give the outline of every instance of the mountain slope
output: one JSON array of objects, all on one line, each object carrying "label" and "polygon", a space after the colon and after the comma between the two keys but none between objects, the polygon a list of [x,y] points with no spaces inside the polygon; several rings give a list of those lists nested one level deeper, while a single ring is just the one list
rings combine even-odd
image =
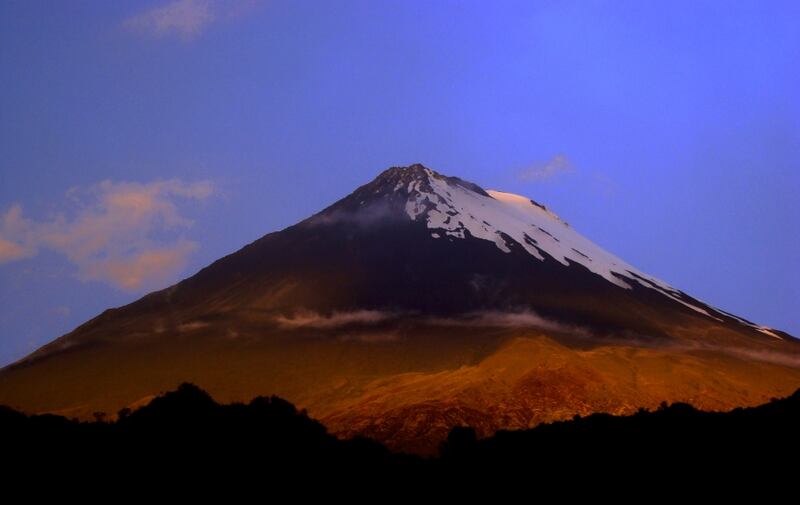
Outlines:
[{"label": "mountain slope", "polygon": [[[438,417],[469,390],[486,399],[469,405],[489,430],[595,409],[625,410],[666,400],[703,402],[720,408],[759,403],[797,389],[800,346],[793,337],[718,310],[638,270],[588,241],[544,206],[517,195],[487,190],[455,177],[446,177],[420,165],[390,168],[348,196],[298,224],[267,235],[171,287],[101,315],[0,372],[0,402],[29,411],[61,411],[86,416],[97,410],[112,411],[189,380],[225,401],[277,393],[332,424],[359,426],[372,434],[391,411],[392,423],[426,423],[402,408],[428,409],[428,426],[465,422],[457,416]],[[493,374],[454,380],[451,372],[488,363],[496,353],[503,356],[516,338],[547,338],[553,346],[521,347],[532,364],[543,354],[572,364],[575,349],[600,348],[611,355],[628,356],[632,347],[654,350],[661,365],[654,377],[615,389],[623,377],[635,374],[643,358],[622,359],[626,364],[584,374],[571,364],[564,367],[572,382],[609,384],[608,403],[594,404],[575,392],[559,408],[544,406],[506,423],[491,398]],[[502,402],[514,406],[528,405],[564,375],[544,374],[539,388],[522,387],[523,393],[504,396]],[[396,447],[424,448],[442,434],[427,428],[405,436],[402,429],[387,439]],[[412,397],[397,392],[412,373],[427,377]],[[501,374],[502,380],[514,385],[519,379]],[[359,418],[342,417],[343,408]]]}]

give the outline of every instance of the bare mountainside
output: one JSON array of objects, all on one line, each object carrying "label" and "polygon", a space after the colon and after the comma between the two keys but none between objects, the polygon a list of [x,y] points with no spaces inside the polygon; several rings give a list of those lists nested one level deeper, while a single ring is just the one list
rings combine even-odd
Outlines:
[{"label": "bare mountainside", "polygon": [[140,404],[184,381],[194,382],[222,402],[245,401],[259,395],[277,394],[305,409],[341,435],[367,434],[397,449],[430,453],[453,425],[472,425],[484,436],[499,428],[519,428],[596,411],[623,413],[656,406],[663,401],[686,401],[701,408],[720,410],[762,403],[800,388],[800,343],[789,335],[719,310],[637,269],[592,243],[543,205],[518,195],[485,189],[461,179],[443,176],[421,165],[390,168],[348,196],[298,224],[267,235],[171,287],[150,294],[127,306],[111,309],[0,371],[0,403],[29,412],[56,412],[81,418]]}]

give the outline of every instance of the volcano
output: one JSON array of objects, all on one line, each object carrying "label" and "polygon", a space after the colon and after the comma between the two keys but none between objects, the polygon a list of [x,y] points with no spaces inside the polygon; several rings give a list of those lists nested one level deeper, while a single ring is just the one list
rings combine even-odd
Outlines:
[{"label": "volcano", "polygon": [[83,419],[137,406],[182,382],[194,382],[222,402],[245,401],[259,395],[277,394],[303,408],[339,436],[368,435],[398,450],[430,454],[453,426],[469,425],[482,435],[595,412],[622,414],[681,400],[703,409],[722,410],[762,403],[800,388],[800,342],[790,335],[725,312],[639,270],[592,243],[544,205],[522,196],[490,189],[416,165],[390,168],[333,205],[290,227],[270,233],[169,288],[146,295],[134,303],[107,311],[0,371],[0,403],[31,413],[50,412]]}]

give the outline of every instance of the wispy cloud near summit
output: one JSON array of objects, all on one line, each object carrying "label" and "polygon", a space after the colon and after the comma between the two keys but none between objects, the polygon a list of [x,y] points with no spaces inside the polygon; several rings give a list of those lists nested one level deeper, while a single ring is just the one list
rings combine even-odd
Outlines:
[{"label": "wispy cloud near summit", "polygon": [[573,168],[572,164],[568,158],[562,154],[558,154],[549,160],[543,163],[537,163],[528,167],[519,173],[519,178],[524,181],[539,182],[549,180],[560,174],[571,172]]}]

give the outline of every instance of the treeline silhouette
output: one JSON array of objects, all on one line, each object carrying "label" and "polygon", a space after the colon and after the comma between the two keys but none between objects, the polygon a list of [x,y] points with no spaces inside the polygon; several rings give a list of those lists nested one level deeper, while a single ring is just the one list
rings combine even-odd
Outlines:
[{"label": "treeline silhouette", "polygon": [[800,391],[757,407],[737,409],[726,413],[701,412],[686,404],[678,403],[626,416],[596,414],[519,431],[500,431],[490,438],[478,440],[473,429],[464,426],[452,430],[436,458],[394,453],[378,442],[364,438],[340,440],[328,433],[323,425],[278,396],[258,397],[248,403],[218,404],[206,392],[187,382],[134,411],[121,410],[117,420],[81,422],[56,415],[28,415],[0,406],[0,441],[3,459],[18,471],[88,476],[123,481],[133,477],[166,481],[190,474],[195,482],[211,479],[247,482],[264,477],[334,475],[363,481],[456,482],[463,490],[476,483],[471,476],[516,475],[537,482],[539,486],[552,486],[562,481],[611,483],[631,478],[663,484],[668,480],[681,479],[683,483],[723,478],[734,485],[737,478],[774,478],[798,473],[794,464],[800,440]]}]

